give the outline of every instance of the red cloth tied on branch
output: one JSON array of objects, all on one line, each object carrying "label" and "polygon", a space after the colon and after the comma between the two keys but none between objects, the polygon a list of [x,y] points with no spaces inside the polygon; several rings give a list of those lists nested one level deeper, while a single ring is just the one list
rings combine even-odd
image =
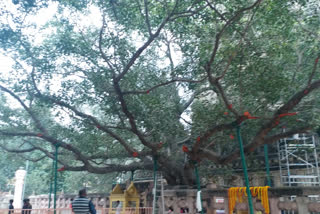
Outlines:
[{"label": "red cloth tied on branch", "polygon": [[59,172],[65,171],[65,166],[62,167],[56,170]]},{"label": "red cloth tied on branch", "polygon": [[134,157],[138,157],[138,152],[133,152],[132,156]]},{"label": "red cloth tied on branch", "polygon": [[285,113],[278,115],[278,119],[279,118],[287,116],[292,116],[297,115],[297,112],[292,112],[294,113]]},{"label": "red cloth tied on branch", "polygon": [[189,153],[189,150],[187,146],[183,145],[182,148],[183,152],[187,153],[188,151]]},{"label": "red cloth tied on branch", "polygon": [[38,137],[42,137],[43,135],[40,133],[37,134]]},{"label": "red cloth tied on branch", "polygon": [[250,116],[252,115],[248,112],[244,112],[244,115],[242,116],[244,116],[248,119],[258,119],[259,117]]},{"label": "red cloth tied on branch", "polygon": [[278,126],[280,122],[280,118],[287,116],[292,116],[297,115],[297,112],[293,112],[291,113],[287,113],[279,114],[276,119],[273,123],[273,125],[277,126],[277,124]]}]

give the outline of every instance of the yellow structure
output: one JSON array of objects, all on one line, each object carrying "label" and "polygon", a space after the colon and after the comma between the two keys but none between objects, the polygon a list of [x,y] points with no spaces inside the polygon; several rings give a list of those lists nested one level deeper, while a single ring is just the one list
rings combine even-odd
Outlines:
[{"label": "yellow structure", "polygon": [[122,204],[122,209],[121,214],[132,213],[138,214],[139,212],[140,197],[138,192],[132,181],[131,183],[125,191],[122,190],[119,184],[116,185],[110,194],[109,198],[110,202],[110,208],[112,208],[112,212],[110,213],[116,213],[117,203],[119,200]]},{"label": "yellow structure", "polygon": [[[229,214],[233,214],[233,211],[237,202],[241,203],[245,200],[247,199],[246,187],[232,187],[228,190],[229,210]],[[261,200],[261,203],[265,210],[265,213],[268,214],[270,213],[269,205],[268,190],[269,186],[266,186],[262,187],[250,187],[251,196],[256,197],[260,200]],[[244,214],[249,213],[246,211],[238,211],[237,214]]]}]

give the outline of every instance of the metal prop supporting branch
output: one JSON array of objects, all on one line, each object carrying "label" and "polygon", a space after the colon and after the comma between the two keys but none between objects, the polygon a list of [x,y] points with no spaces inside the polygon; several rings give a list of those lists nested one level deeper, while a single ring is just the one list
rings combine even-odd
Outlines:
[{"label": "metal prop supporting branch", "polygon": [[52,185],[53,181],[54,173],[55,160],[53,160],[52,163],[51,175],[50,182],[49,197],[48,207],[50,210],[51,205],[52,193]]},{"label": "metal prop supporting branch", "polygon": [[265,164],[266,168],[267,180],[267,186],[270,186],[271,188],[271,184],[270,171],[269,163],[268,154],[268,145],[266,144],[264,144],[264,148]]},{"label": "metal prop supporting branch", "polygon": [[157,213],[156,212],[156,202],[157,186],[157,172],[158,168],[157,163],[157,157],[155,156],[153,157],[154,161],[154,167],[153,165],[154,176],[154,181],[153,196],[153,201],[152,208],[153,206],[152,213],[153,214]]},{"label": "metal prop supporting branch", "polygon": [[56,214],[56,200],[57,184],[57,173],[58,157],[58,149],[60,145],[61,144],[55,144],[55,154],[54,169],[54,208],[53,206],[54,210],[54,214]]},{"label": "metal prop supporting branch", "polygon": [[[195,172],[196,178],[197,188],[198,192],[200,191],[201,191],[200,180],[198,170],[197,163],[194,164],[195,168]],[[201,209],[201,214],[204,214],[202,203],[201,192],[200,192],[199,197],[200,197]]]},{"label": "metal prop supporting branch", "polygon": [[247,168],[245,158],[243,146],[242,139],[240,131],[240,126],[239,124],[236,128],[237,138],[239,143],[241,159],[244,175],[245,178],[246,190],[248,197],[248,202],[249,206],[250,214],[254,214],[253,206],[252,202],[252,198],[249,185],[249,182]]}]

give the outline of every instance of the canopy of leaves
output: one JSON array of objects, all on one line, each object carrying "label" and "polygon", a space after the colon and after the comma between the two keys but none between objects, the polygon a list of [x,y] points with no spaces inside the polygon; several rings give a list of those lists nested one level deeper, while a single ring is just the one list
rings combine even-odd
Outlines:
[{"label": "canopy of leaves", "polygon": [[[315,0],[304,1],[300,0],[285,1],[267,0],[246,1],[176,0],[135,0],[41,1],[15,1],[1,4],[1,15],[0,46],[2,54],[13,59],[14,64],[10,73],[3,74],[0,79],[0,131],[2,148],[11,152],[29,152],[31,159],[36,160],[35,155],[53,158],[54,147],[59,145],[59,162],[69,171],[86,171],[100,174],[141,170],[152,170],[153,164],[152,158],[156,157],[159,165],[169,183],[193,183],[192,169],[194,162],[205,159],[217,164],[227,164],[238,158],[239,154],[234,141],[229,138],[236,126],[245,123],[242,129],[246,154],[251,153],[264,144],[271,144],[284,137],[313,129],[319,121],[319,98],[320,76],[317,67],[319,56],[319,2]],[[280,133],[283,126],[289,127],[286,132]]]}]

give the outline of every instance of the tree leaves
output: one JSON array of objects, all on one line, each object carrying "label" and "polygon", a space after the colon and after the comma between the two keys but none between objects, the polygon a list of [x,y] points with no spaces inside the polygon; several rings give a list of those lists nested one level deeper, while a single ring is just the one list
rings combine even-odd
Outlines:
[{"label": "tree leaves", "polygon": [[[249,119],[243,113],[248,112],[259,119],[249,120],[243,130],[248,153],[264,143],[265,138],[271,139],[279,130],[275,123],[281,106],[294,111],[315,108],[319,74],[315,73],[311,88],[306,88],[319,48],[314,36],[318,30],[311,6],[315,2],[299,1],[290,2],[284,1],[166,1],[141,0],[133,1],[54,1],[58,6],[57,14],[41,27],[34,23],[23,24],[23,15],[32,16],[45,4],[39,0],[29,7],[20,5],[22,11],[12,19],[17,30],[5,22],[0,33],[1,49],[11,51],[7,55],[13,57],[16,63],[10,81],[1,80],[3,85],[2,95],[4,102],[19,98],[27,107],[12,108],[7,104],[0,105],[0,131],[8,140],[10,136],[21,137],[21,141],[36,138],[35,144],[30,146],[43,148],[43,153],[49,155],[50,147],[61,143],[61,162],[67,170],[105,173],[147,169],[152,169],[152,156],[158,156],[160,168],[171,183],[191,182],[192,178],[183,179],[185,173],[191,169],[181,150],[182,143],[188,145],[190,160],[208,159],[217,163],[224,163],[237,157],[236,150],[228,136],[232,134],[234,125]],[[319,120],[313,111],[307,111],[298,116],[311,123]],[[305,128],[291,118],[283,118],[280,125]],[[98,24],[88,20],[94,10],[101,17]],[[210,157],[214,150],[218,156]],[[198,135],[201,140],[194,142]],[[305,95],[301,90],[309,90]],[[131,156],[138,153],[137,158]]]}]

